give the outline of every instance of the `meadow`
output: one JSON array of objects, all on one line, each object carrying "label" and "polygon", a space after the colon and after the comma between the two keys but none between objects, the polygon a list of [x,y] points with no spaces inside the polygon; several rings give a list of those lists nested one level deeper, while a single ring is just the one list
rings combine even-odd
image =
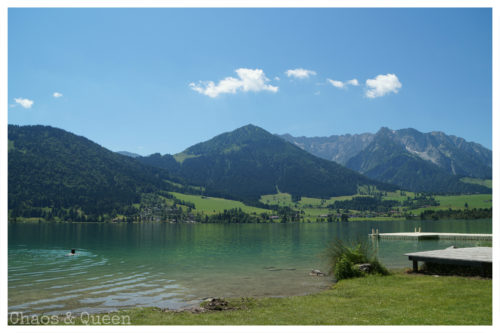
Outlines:
[{"label": "meadow", "polygon": [[435,196],[435,199],[440,202],[440,206],[421,208],[410,211],[414,214],[420,214],[421,211],[426,210],[446,210],[448,209],[459,210],[467,208],[469,209],[480,208],[492,208],[492,194],[472,194],[468,195],[448,195],[444,196],[442,195]]},{"label": "meadow", "polygon": [[[402,211],[407,210],[407,212],[414,215],[418,215],[425,210],[446,210],[450,209],[457,210],[480,208],[492,208],[492,194],[486,194],[450,195],[437,195],[433,197],[441,204],[438,206],[430,206],[411,210],[401,204],[407,199],[415,197],[416,193],[407,191],[402,191],[398,190],[393,192],[383,192],[382,200],[392,200],[400,202],[400,205],[394,206],[392,209]],[[351,200],[356,197],[365,197],[369,195],[365,194],[358,194],[347,196],[343,196],[333,197],[326,199],[303,197],[298,201],[293,201],[291,195],[287,193],[276,193],[278,194],[263,195],[260,200],[263,203],[271,205],[286,206],[294,209],[303,211],[305,220],[313,221],[326,218],[326,215],[337,212],[327,207],[337,201]],[[357,221],[358,220],[375,220],[404,219],[404,217],[396,215],[394,216],[351,217],[349,220]],[[351,209],[351,213],[355,214],[360,212]]]},{"label": "meadow", "polygon": [[475,178],[465,177],[461,179],[462,182],[480,185],[485,186],[489,188],[492,188],[492,180],[490,179],[481,179]]},{"label": "meadow", "polygon": [[273,212],[270,210],[260,208],[246,205],[239,201],[232,200],[220,198],[197,195],[181,194],[183,193],[171,192],[176,198],[184,201],[193,203],[195,206],[194,213],[201,213],[206,215],[210,215],[222,212],[226,210],[237,208],[241,208],[243,212],[250,214],[254,213],[258,214],[265,213],[269,214]]},{"label": "meadow", "polygon": [[415,274],[396,273],[388,276],[370,276],[339,281],[326,291],[311,295],[280,298],[251,298],[229,299],[229,310],[200,313],[167,311],[157,308],[136,308],[117,312],[118,315],[128,315],[132,325],[492,325],[492,279],[449,276],[438,276]]}]

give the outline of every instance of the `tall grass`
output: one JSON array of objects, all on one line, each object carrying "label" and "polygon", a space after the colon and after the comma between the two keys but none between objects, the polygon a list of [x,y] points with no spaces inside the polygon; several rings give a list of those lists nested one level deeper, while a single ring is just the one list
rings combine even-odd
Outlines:
[{"label": "tall grass", "polygon": [[[378,260],[375,249],[367,241],[359,240],[354,242],[346,243],[339,239],[336,239],[329,244],[324,253],[325,256],[329,263],[330,270],[329,273],[333,273],[337,280],[363,276],[367,274],[372,274],[389,275],[388,271]],[[370,264],[370,268],[368,272],[364,272],[356,266],[360,264]]]}]

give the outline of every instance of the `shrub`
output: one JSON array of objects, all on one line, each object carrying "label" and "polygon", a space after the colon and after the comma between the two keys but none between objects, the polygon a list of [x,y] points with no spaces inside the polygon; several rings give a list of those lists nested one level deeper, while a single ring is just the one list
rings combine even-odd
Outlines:
[{"label": "shrub", "polygon": [[340,259],[336,264],[334,268],[334,275],[336,280],[347,279],[349,278],[360,277],[364,275],[365,274],[358,269],[354,269],[352,261],[345,255],[340,258]]},{"label": "shrub", "polygon": [[372,267],[372,271],[381,275],[389,275],[389,272],[386,267],[381,264],[378,260],[379,259],[375,259],[371,261],[370,262],[370,263]]},{"label": "shrub", "polygon": [[[375,274],[388,275],[389,273],[387,269],[379,262],[373,249],[366,241],[358,241],[353,245],[346,244],[337,238],[328,247],[325,252],[326,257],[329,262],[330,269],[329,273],[333,273],[337,280],[363,276],[366,274]],[[370,268],[369,272],[363,272],[358,267],[354,267],[359,264],[370,264]]]}]

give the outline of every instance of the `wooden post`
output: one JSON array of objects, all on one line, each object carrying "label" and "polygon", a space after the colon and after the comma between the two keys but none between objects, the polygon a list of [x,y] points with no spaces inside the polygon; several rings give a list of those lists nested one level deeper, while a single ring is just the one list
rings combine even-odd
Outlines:
[{"label": "wooden post", "polygon": [[418,272],[418,262],[417,260],[413,260],[413,272]]}]

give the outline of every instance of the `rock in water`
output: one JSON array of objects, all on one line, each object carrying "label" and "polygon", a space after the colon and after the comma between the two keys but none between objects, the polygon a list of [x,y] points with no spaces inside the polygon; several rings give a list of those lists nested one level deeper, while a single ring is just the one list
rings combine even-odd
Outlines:
[{"label": "rock in water", "polygon": [[311,276],[324,276],[327,274],[322,273],[320,270],[314,269],[308,274]]}]

